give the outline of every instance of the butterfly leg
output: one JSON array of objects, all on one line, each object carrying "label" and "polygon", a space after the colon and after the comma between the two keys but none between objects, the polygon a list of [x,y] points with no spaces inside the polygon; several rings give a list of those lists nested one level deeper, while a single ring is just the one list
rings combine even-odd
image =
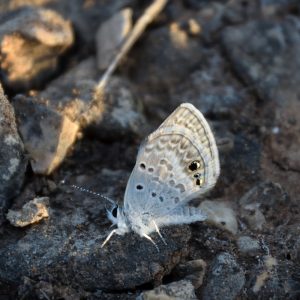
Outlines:
[{"label": "butterfly leg", "polygon": [[155,227],[156,231],[162,240],[165,245],[167,245],[166,241],[165,240],[161,234],[159,229],[155,221],[153,219],[153,223]]},{"label": "butterfly leg", "polygon": [[115,230],[112,230],[103,243],[102,242],[101,248],[103,248],[105,244],[109,241],[112,236],[117,230],[118,229],[113,229]]},{"label": "butterfly leg", "polygon": [[144,237],[150,241],[152,242],[152,243],[156,248],[158,252],[160,252],[158,247],[151,237],[149,235],[145,234],[143,234],[143,238]]}]

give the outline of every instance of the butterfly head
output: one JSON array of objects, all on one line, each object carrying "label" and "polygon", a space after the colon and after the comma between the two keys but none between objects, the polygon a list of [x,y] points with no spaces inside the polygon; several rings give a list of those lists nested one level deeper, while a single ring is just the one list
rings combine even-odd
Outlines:
[{"label": "butterfly head", "polygon": [[131,230],[130,229],[130,228],[128,220],[126,216],[122,207],[119,207],[116,203],[112,208],[111,210],[107,210],[107,215],[108,219],[112,222],[113,225],[117,225],[117,228],[115,232],[116,234],[123,235]]}]

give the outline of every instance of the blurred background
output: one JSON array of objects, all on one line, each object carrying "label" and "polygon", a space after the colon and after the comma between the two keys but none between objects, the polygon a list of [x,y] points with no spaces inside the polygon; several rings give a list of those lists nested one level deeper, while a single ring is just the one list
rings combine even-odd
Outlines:
[{"label": "blurred background", "polygon": [[[166,295],[171,299],[300,299],[300,211],[299,204],[300,184],[300,3],[296,0],[174,0],[170,1],[120,0],[0,0],[0,299],[161,299]],[[162,229],[169,246],[160,245],[160,253],[133,233],[115,239],[104,249],[99,248],[110,225],[106,217],[106,204],[102,199],[73,190],[72,183],[112,198],[122,204],[127,180],[134,165],[139,145],[182,102],[190,102],[205,115],[215,134],[221,161],[221,175],[215,188],[197,204],[209,214],[208,222]]]}]

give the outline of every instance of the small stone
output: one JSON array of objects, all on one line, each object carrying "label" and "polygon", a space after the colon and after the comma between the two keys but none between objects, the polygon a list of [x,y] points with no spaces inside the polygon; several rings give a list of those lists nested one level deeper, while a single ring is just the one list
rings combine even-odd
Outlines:
[{"label": "small stone", "polygon": [[100,25],[96,35],[97,59],[97,65],[100,70],[103,70],[107,68],[131,30],[132,26],[132,10],[129,8],[127,8],[122,10],[114,15],[109,19]]},{"label": "small stone", "polygon": [[243,269],[239,265],[236,261],[234,257],[228,253],[221,253],[213,260],[210,268],[209,269],[207,283],[203,290],[203,300],[232,300],[237,299],[238,295],[240,294],[245,283],[245,277]]},{"label": "small stone", "polygon": [[32,200],[27,203],[23,206],[21,210],[14,210],[10,209],[7,214],[6,216],[9,221],[13,226],[18,227],[24,227],[34,223],[36,223],[43,219],[43,218],[47,218],[49,216],[49,212],[48,208],[49,204],[49,198],[47,197],[40,197]]},{"label": "small stone", "polygon": [[182,299],[189,300],[193,300],[197,299],[194,288],[190,281],[186,280],[182,280],[180,281],[171,283],[166,285],[162,285],[152,290],[144,292],[139,296],[135,299],[140,300],[178,300]]},{"label": "small stone", "polygon": [[259,244],[259,241],[248,236],[242,236],[238,238],[237,243],[239,250],[242,254],[250,255],[251,256],[256,256],[261,248]]},{"label": "small stone", "polygon": [[57,12],[47,9],[40,9],[29,7],[25,7],[12,14],[8,14],[1,18],[0,27],[0,64],[2,76],[5,84],[15,89],[26,89],[31,87],[40,85],[47,79],[54,74],[57,68],[59,56],[69,48],[73,43],[73,31],[70,23],[62,18]]},{"label": "small stone", "polygon": [[197,289],[201,286],[202,286],[207,267],[207,265],[205,261],[201,259],[196,259],[198,260],[193,260],[182,263],[176,266],[173,272],[175,274],[181,278],[189,281],[192,282],[193,286]]},{"label": "small stone", "polygon": [[58,167],[65,157],[69,148],[73,143],[75,141],[77,132],[79,128],[78,124],[73,122],[68,118],[51,109],[45,104],[36,102],[33,98],[29,98],[19,95],[14,98],[13,104],[16,112],[19,129],[21,135],[26,149],[30,156],[32,169],[35,173],[47,175],[51,173],[54,169]]},{"label": "small stone", "polygon": [[280,224],[285,222],[285,216],[288,212],[291,205],[290,199],[288,195],[282,188],[279,184],[274,183],[270,182],[264,182],[255,186],[251,189],[241,198],[239,202],[240,206],[240,214],[242,218],[246,221],[250,228],[257,231],[261,231],[267,223],[269,228],[273,228],[278,226]]},{"label": "small stone", "polygon": [[222,229],[224,229],[232,233],[232,234],[236,234],[238,229],[237,222],[235,214],[233,210],[228,204],[229,203],[214,201],[206,200],[202,202],[201,203],[199,207],[207,216],[207,221],[210,222],[215,225]]},{"label": "small stone", "polygon": [[268,280],[268,279],[274,275],[273,273],[274,269],[277,265],[277,260],[273,257],[269,255],[264,257],[264,264],[265,268],[264,269],[256,278],[255,284],[254,285],[252,289],[254,293],[258,293],[265,285]]},{"label": "small stone", "polygon": [[241,211],[240,215],[246,222],[252,230],[257,231],[262,231],[266,223],[266,220],[263,214],[259,208],[258,204],[252,203],[254,204],[249,204],[241,206]]},{"label": "small stone", "polygon": [[25,154],[24,146],[20,138],[16,125],[15,114],[13,108],[4,94],[1,84],[0,85],[0,226],[4,220],[4,211],[8,208],[11,199],[18,195],[23,183],[27,164],[27,160]]}]

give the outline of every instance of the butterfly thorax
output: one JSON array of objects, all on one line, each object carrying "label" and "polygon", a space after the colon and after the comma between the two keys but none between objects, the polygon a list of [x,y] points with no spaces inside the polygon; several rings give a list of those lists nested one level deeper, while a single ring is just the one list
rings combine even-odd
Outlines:
[{"label": "butterfly thorax", "polygon": [[115,225],[117,226],[117,230],[114,232],[119,235],[123,235],[128,232],[133,231],[140,235],[140,236],[144,236],[144,234],[148,234],[154,231],[152,222],[151,221],[150,215],[146,213],[140,215],[140,214],[133,212],[128,212],[121,207],[117,207],[117,214],[118,215],[114,216],[111,211],[107,211],[109,220]]},{"label": "butterfly thorax", "polygon": [[[130,230],[131,230],[138,234],[142,237],[146,234],[148,235],[149,234],[155,230],[155,229],[152,222],[153,218],[150,214],[146,213],[141,213],[129,212],[127,218],[130,226]],[[126,211],[125,214],[126,216]]]}]

